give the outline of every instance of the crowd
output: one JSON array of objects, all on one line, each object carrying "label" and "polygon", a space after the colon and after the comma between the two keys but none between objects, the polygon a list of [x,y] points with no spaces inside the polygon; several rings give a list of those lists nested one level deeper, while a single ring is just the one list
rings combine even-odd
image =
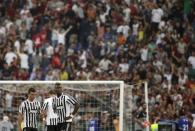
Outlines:
[{"label": "crowd", "polygon": [[[0,79],[3,80],[124,80],[127,84],[138,83],[146,79],[149,83],[150,110],[152,114],[151,121],[157,118],[178,119],[180,110],[184,110],[190,119],[195,106],[194,86],[195,88],[195,2],[191,0],[0,0]],[[142,111],[144,107],[143,103],[144,99],[141,89],[135,89],[133,94],[135,102],[135,110]],[[162,110],[160,114],[155,111]],[[140,114],[135,111],[135,115]]]}]

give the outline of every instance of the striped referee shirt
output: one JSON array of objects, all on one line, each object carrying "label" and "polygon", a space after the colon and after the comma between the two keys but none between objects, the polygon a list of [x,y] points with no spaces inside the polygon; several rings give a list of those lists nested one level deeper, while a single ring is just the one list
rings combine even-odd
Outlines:
[{"label": "striped referee shirt", "polygon": [[19,109],[19,114],[20,112],[23,116],[24,124],[24,128],[27,127],[37,128],[38,126],[38,114],[39,116],[41,105],[40,107],[40,102],[39,102],[35,100],[31,102],[27,99],[28,100],[23,101],[20,106]]},{"label": "striped referee shirt", "polygon": [[70,109],[69,104],[75,105],[77,101],[72,97],[71,97],[67,95],[65,95],[62,93],[63,94],[59,97],[56,96],[53,100],[53,105],[52,103],[54,111],[58,114],[58,123],[62,123],[66,122],[65,117],[71,116],[70,115],[70,111],[71,107]]},{"label": "striped referee shirt", "polygon": [[57,125],[58,121],[57,123],[58,117],[59,116],[55,113],[54,112],[52,105],[53,97],[47,99],[46,98],[42,107],[42,110],[45,110],[47,115],[46,120],[46,125]]}]

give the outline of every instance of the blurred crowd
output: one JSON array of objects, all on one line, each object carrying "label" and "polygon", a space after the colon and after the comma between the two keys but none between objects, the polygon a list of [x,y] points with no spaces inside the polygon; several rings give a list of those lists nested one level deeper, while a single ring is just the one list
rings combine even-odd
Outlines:
[{"label": "blurred crowd", "polygon": [[[149,82],[149,99],[151,118],[152,122],[156,118],[177,119],[181,110],[185,110],[190,120],[195,108],[195,98],[194,94],[195,82],[195,2],[192,0],[0,0],[0,79],[3,80],[124,80],[127,84],[138,83],[145,80]],[[139,88],[133,91],[135,103],[134,110],[136,115],[143,111],[144,107],[143,89]],[[160,114],[156,111],[162,110]]]}]

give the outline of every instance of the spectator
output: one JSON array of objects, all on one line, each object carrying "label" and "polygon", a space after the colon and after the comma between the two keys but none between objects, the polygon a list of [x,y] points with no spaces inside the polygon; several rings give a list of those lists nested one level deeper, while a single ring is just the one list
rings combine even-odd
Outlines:
[{"label": "spectator", "polygon": [[0,130],[5,131],[3,130],[10,131],[14,128],[12,123],[9,121],[9,117],[8,116],[4,116],[3,119],[4,120],[0,122]]},{"label": "spectator", "polygon": [[5,103],[5,105],[6,109],[10,111],[12,108],[12,102],[13,98],[12,93],[8,93],[10,92],[6,93],[5,100],[6,105]]}]

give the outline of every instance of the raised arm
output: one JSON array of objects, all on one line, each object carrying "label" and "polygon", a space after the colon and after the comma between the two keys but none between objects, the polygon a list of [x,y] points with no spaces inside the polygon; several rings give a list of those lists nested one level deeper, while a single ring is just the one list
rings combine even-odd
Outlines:
[{"label": "raised arm", "polygon": [[65,30],[64,34],[66,35],[72,28],[72,26],[68,26],[70,27],[66,30]]}]

